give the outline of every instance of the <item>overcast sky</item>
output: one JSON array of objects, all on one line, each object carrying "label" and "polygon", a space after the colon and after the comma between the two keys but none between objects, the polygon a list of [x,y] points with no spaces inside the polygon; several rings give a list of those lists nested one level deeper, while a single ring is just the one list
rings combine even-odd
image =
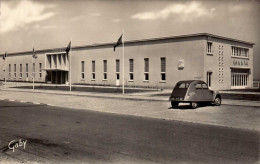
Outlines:
[{"label": "overcast sky", "polygon": [[68,42],[72,39],[72,45],[81,45],[98,43],[115,42],[121,34],[123,29],[125,33],[125,40],[153,38],[206,32],[222,36],[224,36],[255,43],[254,50],[254,78],[260,80],[260,0],[222,0],[185,1],[141,0],[125,0],[121,1],[117,0],[51,0],[0,0],[1,4],[0,9],[0,54],[7,52],[27,51],[32,49],[32,44],[36,49],[54,48],[67,46]]}]

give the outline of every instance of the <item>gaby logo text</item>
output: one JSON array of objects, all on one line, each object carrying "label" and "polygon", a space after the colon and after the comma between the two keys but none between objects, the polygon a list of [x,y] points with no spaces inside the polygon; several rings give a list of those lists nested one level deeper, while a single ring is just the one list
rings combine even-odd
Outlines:
[{"label": "gaby logo text", "polygon": [[20,147],[23,147],[25,149],[27,141],[28,140],[24,140],[20,139],[19,141],[13,140],[8,144],[8,148],[14,152],[14,150]]}]

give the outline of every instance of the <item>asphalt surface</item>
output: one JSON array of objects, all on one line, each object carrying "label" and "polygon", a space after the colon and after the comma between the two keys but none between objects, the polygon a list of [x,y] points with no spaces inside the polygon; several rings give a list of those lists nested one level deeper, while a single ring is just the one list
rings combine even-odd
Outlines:
[{"label": "asphalt surface", "polygon": [[[0,101],[0,163],[26,163],[30,162],[49,163],[244,163],[255,163],[259,162],[259,132],[250,130],[225,127],[221,126],[207,125],[177,121],[173,121],[124,115],[120,114],[105,113],[93,111],[72,109],[60,107],[53,107],[42,104],[22,103],[18,102]],[[27,141],[25,149],[22,147],[17,147],[14,151],[8,149],[8,144],[13,140],[17,141],[20,139]]]},{"label": "asphalt surface", "polygon": [[260,126],[259,122],[260,114],[260,103],[257,102],[223,100],[221,106],[216,106],[208,105],[199,107],[195,110],[191,109],[189,105],[183,106],[177,109],[172,109],[171,104],[166,98],[159,99],[157,96],[155,99],[151,99],[150,95],[119,95],[101,93],[103,94],[91,93],[68,92],[48,91],[40,92],[39,90],[31,91],[23,91],[1,90],[0,93],[0,100],[19,101],[24,103],[27,102],[38,103],[67,108],[75,108],[85,110],[91,110],[109,113],[122,114],[154,118],[170,120],[176,120],[197,123],[221,126],[253,130],[260,131]]}]

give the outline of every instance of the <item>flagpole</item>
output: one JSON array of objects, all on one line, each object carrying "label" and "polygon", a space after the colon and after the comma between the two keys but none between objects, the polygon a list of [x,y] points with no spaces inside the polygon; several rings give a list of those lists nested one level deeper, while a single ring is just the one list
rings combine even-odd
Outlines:
[{"label": "flagpole", "polygon": [[5,65],[4,63],[5,76],[5,90],[6,88],[6,60],[7,60],[5,56],[5,62],[4,60]]},{"label": "flagpole", "polygon": [[[68,52],[69,56],[69,64],[70,70],[69,68],[70,73],[69,74],[70,88],[70,93],[71,91],[71,73],[72,75],[71,70],[72,70],[71,67],[71,58],[72,46],[70,45],[71,46],[70,49],[69,54]],[[72,40],[71,38],[70,43]]]},{"label": "flagpole", "polygon": [[[34,63],[33,65],[34,61],[34,52],[33,53],[32,64],[33,73],[32,71],[33,78],[33,91],[34,89],[34,71],[35,71],[33,67],[34,67]],[[33,51],[34,51],[34,46],[33,47]]]},{"label": "flagpole", "polygon": [[[32,72],[33,78],[33,91],[34,89],[34,68],[33,69],[33,74]],[[33,56],[32,63],[33,64],[34,64],[34,58]],[[33,68],[35,66],[33,65],[32,65]]]},{"label": "flagpole", "polygon": [[122,43],[122,51],[123,55],[122,53],[123,57],[122,56],[123,60],[123,73],[122,71],[123,75],[123,86],[122,84],[123,88],[122,92],[124,95],[124,80],[125,82],[124,73],[124,30],[123,28],[123,32]]}]

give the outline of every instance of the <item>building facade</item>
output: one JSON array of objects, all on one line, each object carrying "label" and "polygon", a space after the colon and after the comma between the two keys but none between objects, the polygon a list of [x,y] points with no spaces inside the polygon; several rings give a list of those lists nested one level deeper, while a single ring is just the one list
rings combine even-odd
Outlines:
[{"label": "building facade", "polygon": [[1,70],[0,77],[2,80],[6,77],[7,81],[33,81],[33,75],[36,82],[60,84],[69,84],[71,78],[72,84],[98,85],[117,86],[121,86],[124,78],[125,86],[140,87],[171,88],[180,80],[188,80],[197,79],[206,81],[210,88],[218,90],[242,88],[252,87],[253,75],[253,43],[205,33],[198,34],[186,35],[152,39],[127,41],[124,44],[124,64],[123,57],[122,45],[113,50],[114,43],[99,44],[80,46],[73,46],[68,55],[65,51],[66,48],[48,49],[36,51],[37,56],[36,60],[32,57],[33,51],[9,53],[6,58],[0,60]]}]

